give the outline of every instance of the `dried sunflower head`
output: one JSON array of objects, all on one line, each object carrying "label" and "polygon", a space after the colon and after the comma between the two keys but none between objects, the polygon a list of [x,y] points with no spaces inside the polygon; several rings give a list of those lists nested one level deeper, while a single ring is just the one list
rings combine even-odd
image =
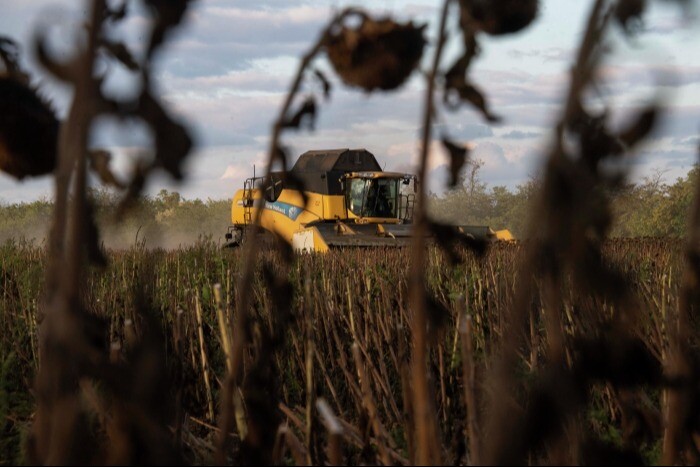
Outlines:
[{"label": "dried sunflower head", "polygon": [[426,42],[423,34],[425,26],[416,26],[411,22],[404,24],[397,23],[390,19],[375,20],[365,16],[357,28],[353,28],[343,25],[328,35],[324,44],[328,57],[336,72],[347,85],[359,87],[367,91],[396,89],[403,84],[418,64]]},{"label": "dried sunflower head", "polygon": [[473,20],[481,31],[491,35],[502,35],[515,33],[525,28],[536,18],[539,7],[539,0],[461,0],[462,15],[469,15]]},{"label": "dried sunflower head", "polygon": [[646,0],[621,0],[616,4],[614,12],[615,18],[627,32],[631,32],[640,26],[643,14],[646,8]]},{"label": "dried sunflower head", "polygon": [[58,120],[50,106],[41,99],[33,89],[14,79],[0,75],[0,170],[18,179],[28,176],[38,176],[51,173],[55,167],[59,124]]}]

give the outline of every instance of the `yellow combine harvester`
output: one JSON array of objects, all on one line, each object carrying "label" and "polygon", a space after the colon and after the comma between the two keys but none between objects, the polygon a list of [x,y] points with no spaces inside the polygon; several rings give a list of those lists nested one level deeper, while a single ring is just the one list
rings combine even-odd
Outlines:
[{"label": "yellow combine harvester", "polygon": [[[289,242],[296,251],[323,252],[340,247],[391,247],[408,245],[412,230],[412,220],[415,201],[415,187],[418,182],[415,175],[383,171],[372,153],[362,149],[311,150],[301,155],[290,172],[304,184],[307,203],[297,189],[285,185],[283,173],[272,173],[270,187],[263,193],[260,187],[264,178],[255,176],[246,180],[243,189],[237,191],[233,198],[231,213],[232,224],[226,233],[227,246],[239,246],[244,239],[247,227],[253,224],[258,206],[262,207],[261,226]],[[459,226],[459,230],[467,235],[490,240],[513,240],[508,230],[497,231],[481,226]]]}]

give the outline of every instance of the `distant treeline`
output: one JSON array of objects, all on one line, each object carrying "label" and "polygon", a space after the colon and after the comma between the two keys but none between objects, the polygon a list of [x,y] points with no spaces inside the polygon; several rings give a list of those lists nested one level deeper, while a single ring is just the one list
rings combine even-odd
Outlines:
[{"label": "distant treeline", "polygon": [[[119,220],[114,215],[120,199],[107,191],[92,191],[105,246],[116,248],[128,247],[144,240],[147,247],[161,246],[171,248],[193,243],[202,238],[210,238],[215,242],[221,241],[230,221],[230,200],[189,200],[174,192],[163,190],[157,195],[142,198],[137,206]],[[640,237],[645,236],[682,237],[687,229],[686,221],[693,197],[694,183],[700,173],[700,168],[695,167],[683,178],[679,178],[672,184],[665,183],[659,173],[636,184],[628,184],[612,194],[613,202],[611,237]],[[508,228],[518,239],[527,236],[527,226],[531,217],[530,204],[538,189],[538,180],[531,180],[511,190],[503,186],[490,187],[478,178],[481,164],[477,163],[470,166],[458,187],[440,196],[431,194],[429,210],[435,219],[453,224],[468,225],[487,225],[497,229]],[[30,203],[12,204],[0,203],[0,242],[10,239],[32,239],[38,242],[44,241],[51,221],[52,201],[39,200]]]},{"label": "distant treeline", "polygon": [[[683,178],[679,178],[672,184],[665,183],[660,171],[636,184],[628,183],[623,185],[615,192],[606,194],[612,197],[611,227],[610,237],[683,237],[688,229],[687,221],[700,168],[696,166]],[[531,203],[539,191],[537,180],[532,179],[512,190],[502,186],[490,187],[479,179],[479,170],[482,164],[478,162],[469,166],[458,187],[441,196],[431,195],[430,210],[434,218],[449,223],[461,225],[487,225],[497,229],[508,228],[518,239],[527,236],[529,222],[532,217]]]},{"label": "distant treeline", "polygon": [[[116,214],[120,199],[113,193],[101,190],[90,192],[96,211],[97,222],[102,233],[102,240],[107,247],[116,248],[124,248],[143,243],[148,247],[158,247],[175,248],[180,245],[191,244],[203,237],[211,238],[215,242],[222,240],[230,221],[230,200],[189,200],[182,198],[180,194],[163,190],[156,196],[146,196],[140,199],[137,205],[118,218]],[[0,241],[23,238],[43,242],[47,236],[52,217],[53,203],[48,200],[39,200],[31,203],[13,204],[0,204]]]}]

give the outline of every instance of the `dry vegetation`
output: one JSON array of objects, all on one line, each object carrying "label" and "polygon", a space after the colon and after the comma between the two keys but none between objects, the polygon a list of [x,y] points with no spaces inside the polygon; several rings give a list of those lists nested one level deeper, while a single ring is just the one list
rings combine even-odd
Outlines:
[{"label": "dry vegetation", "polygon": [[[264,371],[255,364],[267,345],[264,329],[273,329],[279,317],[262,270],[256,272],[253,291],[251,342],[244,350],[242,391],[248,416],[269,416],[269,437],[283,437],[265,458],[279,464],[287,460],[326,462],[331,434],[325,426],[327,413],[316,410],[319,397],[326,402],[341,428],[338,448],[344,462],[406,463],[416,456],[410,433],[415,420],[410,401],[410,307],[407,288],[409,259],[407,250],[337,252],[327,256],[296,258],[288,273],[293,295],[287,336]],[[216,415],[221,412],[221,381],[226,377],[226,353],[220,320],[232,322],[235,309],[235,285],[240,269],[240,253],[202,244],[176,252],[134,249],[110,254],[110,267],[89,273],[82,302],[101,323],[99,342],[119,372],[137,371],[129,403],[148,402],[149,414],[160,412],[176,457],[192,463],[212,460],[217,440]],[[604,245],[604,257],[626,274],[645,311],[639,323],[640,341],[646,343],[631,355],[581,354],[581,349],[567,351],[567,362],[598,358],[599,378],[583,390],[588,403],[577,422],[579,443],[570,460],[591,461],[613,454],[632,461],[658,462],[661,451],[663,396],[652,383],[632,390],[625,378],[637,378],[637,368],[660,375],[660,363],[668,344],[668,311],[678,307],[680,275],[683,269],[680,241],[627,241],[619,240]],[[480,432],[486,428],[488,396],[505,394],[488,375],[508,321],[508,307],[519,280],[516,270],[521,246],[500,246],[481,258],[468,254],[464,263],[453,268],[436,248],[428,250],[427,285],[443,312],[441,327],[430,329],[429,378],[432,382],[443,459],[448,463],[468,461],[464,365],[474,365],[475,424]],[[0,339],[0,414],[3,418],[0,458],[4,463],[23,459],[19,442],[27,436],[33,412],[32,379],[38,364],[36,319],[46,251],[10,242],[2,247]],[[113,401],[101,384],[88,379],[81,381],[81,406],[94,439],[72,455],[98,463],[114,440],[110,431],[98,428],[112,415]],[[525,392],[537,391],[537,376],[547,369],[547,337],[542,293],[532,302],[527,343],[519,351],[518,370]],[[567,343],[596,336],[588,317],[602,308],[608,319],[620,310],[594,297],[579,297],[571,289],[562,300],[562,325]],[[143,446],[132,460],[162,460],[154,446]],[[240,433],[237,428],[232,435],[232,460],[247,461],[240,449]],[[533,462],[550,460],[547,444],[531,454]],[[142,339],[156,336],[158,348],[145,349]],[[470,359],[464,360],[468,336],[473,347]],[[147,361],[157,358],[165,364],[155,370]],[[609,371],[621,380],[605,384]],[[131,420],[146,430],[149,420]],[[262,260],[273,263],[279,260],[266,253]],[[491,439],[483,432],[478,442]],[[471,326],[467,335],[465,315]],[[221,302],[216,301],[219,283]]]},{"label": "dry vegetation", "polygon": [[[605,34],[614,26],[632,34],[646,7],[645,0],[594,0],[543,166],[541,186],[529,210],[528,243],[490,247],[428,217],[425,184],[419,186],[413,245],[406,251],[346,251],[324,256],[296,257],[282,241],[263,249],[252,229],[241,252],[223,252],[206,243],[174,252],[140,249],[108,254],[101,248],[93,201],[87,194],[87,170],[124,192],[116,215],[132,208],[149,174],[156,169],[182,179],[181,164],[193,145],[188,130],[174,119],[155,93],[150,61],[183,18],[190,0],[145,0],[153,25],[143,53],[136,58],[106,30],[129,12],[103,0],[91,0],[86,41],[66,63],[53,59],[40,32],[33,46],[47,72],[75,88],[74,99],[57,136],[51,107],[37,99],[16,59],[14,44],[2,38],[0,48],[7,76],[0,78],[0,104],[9,104],[0,116],[0,168],[19,178],[51,172],[56,183],[52,228],[45,248],[9,243],[2,247],[0,282],[2,286],[0,396],[3,463],[19,458],[35,463],[177,463],[181,462],[335,464],[345,462],[443,464],[700,462],[699,373],[695,314],[700,307],[700,189],[694,197],[687,240],[607,241],[613,221],[611,194],[625,185],[625,164],[663,116],[663,103],[654,98],[617,131],[609,128],[609,105],[593,92],[601,83],[600,66],[610,56]],[[343,83],[369,91],[396,89],[420,63],[425,44],[423,27],[349,8],[338,13],[304,55],[271,133],[267,177],[274,166],[288,167],[283,135],[315,121],[318,99],[298,94],[304,81],[320,81],[325,98],[332,93],[332,83],[313,63],[325,55]],[[537,0],[444,0],[426,79],[419,178],[425,180],[435,119],[466,104],[491,124],[500,120],[470,77],[482,36],[512,34],[529,26],[539,11]],[[103,114],[144,121],[153,131],[155,158],[142,160],[126,184],[109,173],[109,153],[87,148],[92,120]],[[131,101],[113,101],[102,94],[97,58],[116,61],[141,75],[142,87]],[[442,145],[450,155],[453,186],[470,157],[467,147],[442,133]],[[13,127],[18,122],[43,125],[42,148],[31,147]],[[457,37],[462,54],[445,68],[442,48]],[[449,31],[450,18],[460,19],[458,31]],[[290,173],[284,183],[304,189]],[[623,169],[606,170],[611,160]],[[428,232],[437,242],[427,245]]]}]

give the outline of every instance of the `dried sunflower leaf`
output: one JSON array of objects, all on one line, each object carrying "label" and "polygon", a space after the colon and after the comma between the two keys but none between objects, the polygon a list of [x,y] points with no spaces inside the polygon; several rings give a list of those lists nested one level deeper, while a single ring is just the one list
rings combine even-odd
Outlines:
[{"label": "dried sunflower leaf", "polygon": [[134,58],[132,54],[124,44],[120,42],[103,41],[102,46],[115,58],[131,71],[137,71],[141,68]]},{"label": "dried sunflower leaf", "polygon": [[30,176],[38,176],[50,173],[54,170],[56,163],[59,126],[59,122],[52,108],[40,98],[35,91],[22,83],[10,78],[0,78],[0,170],[18,179]]},{"label": "dried sunflower leaf", "polygon": [[272,160],[273,164],[277,161],[282,167],[283,172],[287,173],[287,163],[288,159],[287,154],[287,149],[279,145],[274,148]]},{"label": "dried sunflower leaf", "polygon": [[607,116],[606,114],[595,116],[591,116],[587,114],[582,115],[576,126],[580,136],[581,154],[583,158],[594,164],[604,158],[621,154],[625,151],[620,140],[611,134],[606,126]]},{"label": "dried sunflower leaf", "polygon": [[487,101],[483,93],[475,86],[469,83],[465,83],[464,86],[458,88],[454,88],[461,100],[469,103],[478,110],[479,110],[487,121],[492,123],[496,123],[501,121],[500,117],[494,114],[489,110]]},{"label": "dried sunflower leaf", "polygon": [[299,192],[302,197],[304,206],[307,206],[309,200],[306,191],[306,186],[303,180],[298,177],[292,172],[286,172],[285,175],[284,184],[285,188],[289,188]]},{"label": "dried sunflower leaf", "polygon": [[654,128],[658,120],[660,110],[658,106],[652,105],[641,112],[633,123],[627,128],[620,132],[618,136],[621,141],[628,149],[634,146],[643,139],[649,135]]},{"label": "dried sunflower leaf", "polygon": [[122,21],[126,17],[128,9],[128,4],[126,0],[117,7],[112,9],[108,8],[105,13],[105,19],[109,21],[116,22]]},{"label": "dried sunflower leaf", "polygon": [[84,244],[89,261],[94,264],[102,267],[107,265],[107,259],[100,245],[99,232],[95,220],[94,211],[94,207],[90,199],[85,199],[85,209],[83,217],[84,239]]},{"label": "dried sunflower leaf", "polygon": [[141,163],[134,168],[134,172],[127,187],[126,193],[119,204],[117,211],[117,218],[122,218],[130,209],[134,207],[145,185],[146,179],[149,169],[149,168]]},{"label": "dried sunflower leaf", "polygon": [[177,180],[183,179],[181,165],[190,152],[194,145],[191,137],[186,127],[172,119],[160,103],[150,92],[146,91],[141,96],[139,103],[138,115],[144,119],[151,127],[154,133],[155,139],[156,162]]},{"label": "dried sunflower leaf", "polygon": [[429,229],[439,247],[444,251],[451,264],[459,264],[462,260],[458,250],[459,245],[475,253],[476,255],[481,256],[486,252],[487,246],[487,241],[483,239],[477,239],[470,235],[462,233],[457,226],[448,225],[435,222],[429,222]]},{"label": "dried sunflower leaf", "polygon": [[436,299],[433,295],[426,291],[426,315],[428,323],[428,333],[432,341],[437,337],[437,333],[445,328],[449,321],[451,313],[449,309],[441,302]]},{"label": "dried sunflower leaf", "polygon": [[303,180],[298,177],[292,172],[288,171],[287,150],[283,147],[278,145],[275,149],[273,155],[272,163],[279,162],[282,168],[281,172],[277,172],[265,179],[261,190],[266,191],[274,181],[275,176],[282,175],[283,179],[282,178],[283,187],[298,191],[302,198],[305,207],[308,202],[308,196],[306,192],[306,186]]},{"label": "dried sunflower leaf", "polygon": [[186,12],[190,5],[194,0],[145,0],[145,4],[150,8],[156,18],[155,25],[152,30],[148,48],[148,56],[150,57],[155,50],[163,43],[166,34],[173,28],[180,24]]},{"label": "dried sunflower leaf", "polygon": [[474,54],[465,53],[455,62],[445,74],[445,89],[458,89],[466,85],[466,74]]},{"label": "dried sunflower leaf", "polygon": [[275,235],[275,247],[278,251],[284,260],[285,264],[289,265],[293,262],[294,256],[294,251],[291,244],[279,235]]},{"label": "dried sunflower leaf", "polygon": [[467,84],[467,75],[474,58],[478,56],[480,52],[480,48],[475,34],[463,30],[464,52],[455,62],[445,74],[445,90],[454,88],[459,89]]},{"label": "dried sunflower leaf", "polygon": [[283,128],[287,128],[300,129],[303,123],[307,124],[309,129],[313,129],[315,125],[316,113],[316,103],[314,97],[308,97],[301,106],[299,110],[290,118],[284,121],[282,125]]},{"label": "dried sunflower leaf", "polygon": [[[595,438],[595,435],[590,434],[585,436],[582,443],[581,456],[582,465],[600,465],[604,464],[613,465],[644,465],[645,462],[640,453],[633,448],[629,447],[621,447],[613,442]],[[639,414],[634,421],[647,421]],[[628,442],[623,437],[623,446],[633,446]]]},{"label": "dried sunflower leaf", "polygon": [[34,52],[40,64],[55,77],[65,82],[77,82],[77,68],[75,62],[63,63],[59,63],[52,58],[48,52],[45,42],[45,38],[43,35],[39,35],[34,38]]},{"label": "dried sunflower leaf", "polygon": [[125,185],[115,177],[109,166],[111,158],[111,153],[105,150],[100,149],[96,150],[91,150],[88,154],[91,168],[99,177],[102,183],[106,185],[110,185],[121,189],[125,188]]},{"label": "dried sunflower leaf", "polygon": [[649,350],[645,343],[639,339],[624,336],[607,331],[603,336],[594,338],[578,338],[574,345],[576,356],[573,369],[578,375],[589,380],[607,382],[616,387],[633,387],[645,384],[657,385],[663,380],[663,373],[661,364],[658,360]]},{"label": "dried sunflower leaf", "polygon": [[458,184],[460,172],[465,163],[467,162],[469,151],[468,147],[456,144],[443,135],[441,142],[444,147],[450,155],[450,175],[449,186],[454,187]]},{"label": "dried sunflower leaf", "polygon": [[321,83],[323,90],[324,97],[327,101],[330,97],[332,89],[332,86],[330,82],[327,78],[324,73],[317,69],[314,69],[314,75],[317,80]]}]

